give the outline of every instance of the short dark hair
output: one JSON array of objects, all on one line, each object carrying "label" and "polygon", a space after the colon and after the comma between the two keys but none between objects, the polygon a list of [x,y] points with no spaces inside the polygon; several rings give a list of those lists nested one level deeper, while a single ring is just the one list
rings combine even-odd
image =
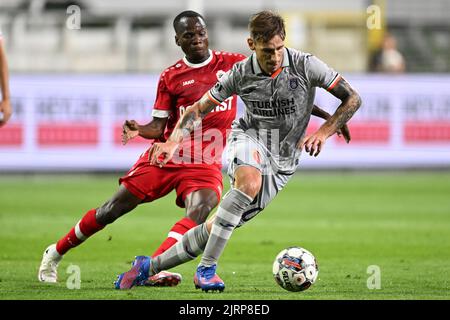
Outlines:
[{"label": "short dark hair", "polygon": [[187,11],[184,11],[179,14],[174,18],[173,25],[175,32],[178,33],[178,26],[182,18],[193,18],[197,17],[202,19],[204,22],[205,20],[202,15],[194,11],[190,10],[185,10]]},{"label": "short dark hair", "polygon": [[275,36],[279,35],[283,41],[286,35],[285,28],[284,20],[280,15],[275,13],[271,11],[266,10],[251,16],[249,22],[249,29],[251,38],[255,41],[260,41],[267,42]]}]

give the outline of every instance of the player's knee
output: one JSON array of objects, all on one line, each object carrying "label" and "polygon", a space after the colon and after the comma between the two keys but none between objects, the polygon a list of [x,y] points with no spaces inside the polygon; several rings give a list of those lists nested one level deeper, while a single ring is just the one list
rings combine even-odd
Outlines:
[{"label": "player's knee", "polygon": [[262,177],[260,171],[255,168],[251,167],[242,167],[236,170],[235,178],[234,187],[244,193],[250,197],[254,199],[260,191],[262,184]]},{"label": "player's knee", "polygon": [[238,184],[235,184],[235,188],[239,190],[247,195],[253,199],[256,197],[260,190],[262,184],[260,179],[256,179],[252,180],[245,180]]}]

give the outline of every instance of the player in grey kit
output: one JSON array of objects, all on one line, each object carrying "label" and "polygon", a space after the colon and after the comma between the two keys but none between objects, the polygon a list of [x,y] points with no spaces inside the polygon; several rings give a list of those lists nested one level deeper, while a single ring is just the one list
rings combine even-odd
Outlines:
[{"label": "player in grey kit", "polygon": [[[233,186],[224,197],[214,217],[186,233],[180,242],[154,260],[144,256],[137,257],[133,269],[121,275],[130,286],[151,274],[167,269],[194,258],[204,251],[194,279],[195,286],[204,290],[224,290],[225,285],[216,273],[217,262],[234,230],[263,210],[286,184],[295,172],[302,148],[311,155],[317,156],[321,151],[327,138],[341,130],[346,130],[346,124],[361,105],[361,98],[340,75],[316,57],[284,46],[285,32],[283,18],[269,11],[264,11],[252,16],[250,23],[250,37],[247,44],[255,52],[248,58],[235,64],[202,98],[186,111],[167,142],[154,145],[150,161],[163,166],[173,156],[185,134],[190,133],[215,106],[234,94],[239,95],[245,104],[245,115],[234,123],[228,142],[229,175]],[[314,133],[305,138],[305,132],[312,112],[316,86],[325,89],[342,101],[333,115]]]}]

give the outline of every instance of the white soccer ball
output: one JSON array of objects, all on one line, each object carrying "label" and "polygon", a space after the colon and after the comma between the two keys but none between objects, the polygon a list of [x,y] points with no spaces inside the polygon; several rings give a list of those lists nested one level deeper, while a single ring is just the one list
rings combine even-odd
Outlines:
[{"label": "white soccer ball", "polygon": [[319,270],[318,265],[314,256],[312,253],[305,249],[300,247],[290,247],[283,250],[277,255],[273,264],[273,275],[277,283],[283,288],[289,291],[303,291],[309,288],[313,284],[314,284],[317,278]]}]

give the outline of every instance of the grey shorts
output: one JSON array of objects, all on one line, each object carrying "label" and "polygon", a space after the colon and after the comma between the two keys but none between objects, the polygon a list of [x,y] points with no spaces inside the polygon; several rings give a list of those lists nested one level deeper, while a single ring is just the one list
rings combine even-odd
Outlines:
[{"label": "grey shorts", "polygon": [[234,174],[236,169],[240,166],[251,166],[257,168],[262,174],[262,184],[261,189],[257,196],[244,213],[237,227],[241,226],[254,217],[266,207],[284,187],[295,172],[290,172],[286,173],[276,169],[274,167],[270,160],[270,155],[265,147],[261,145],[243,132],[232,132],[229,138],[227,155],[228,161],[228,174],[230,178],[231,185],[234,186]]}]

